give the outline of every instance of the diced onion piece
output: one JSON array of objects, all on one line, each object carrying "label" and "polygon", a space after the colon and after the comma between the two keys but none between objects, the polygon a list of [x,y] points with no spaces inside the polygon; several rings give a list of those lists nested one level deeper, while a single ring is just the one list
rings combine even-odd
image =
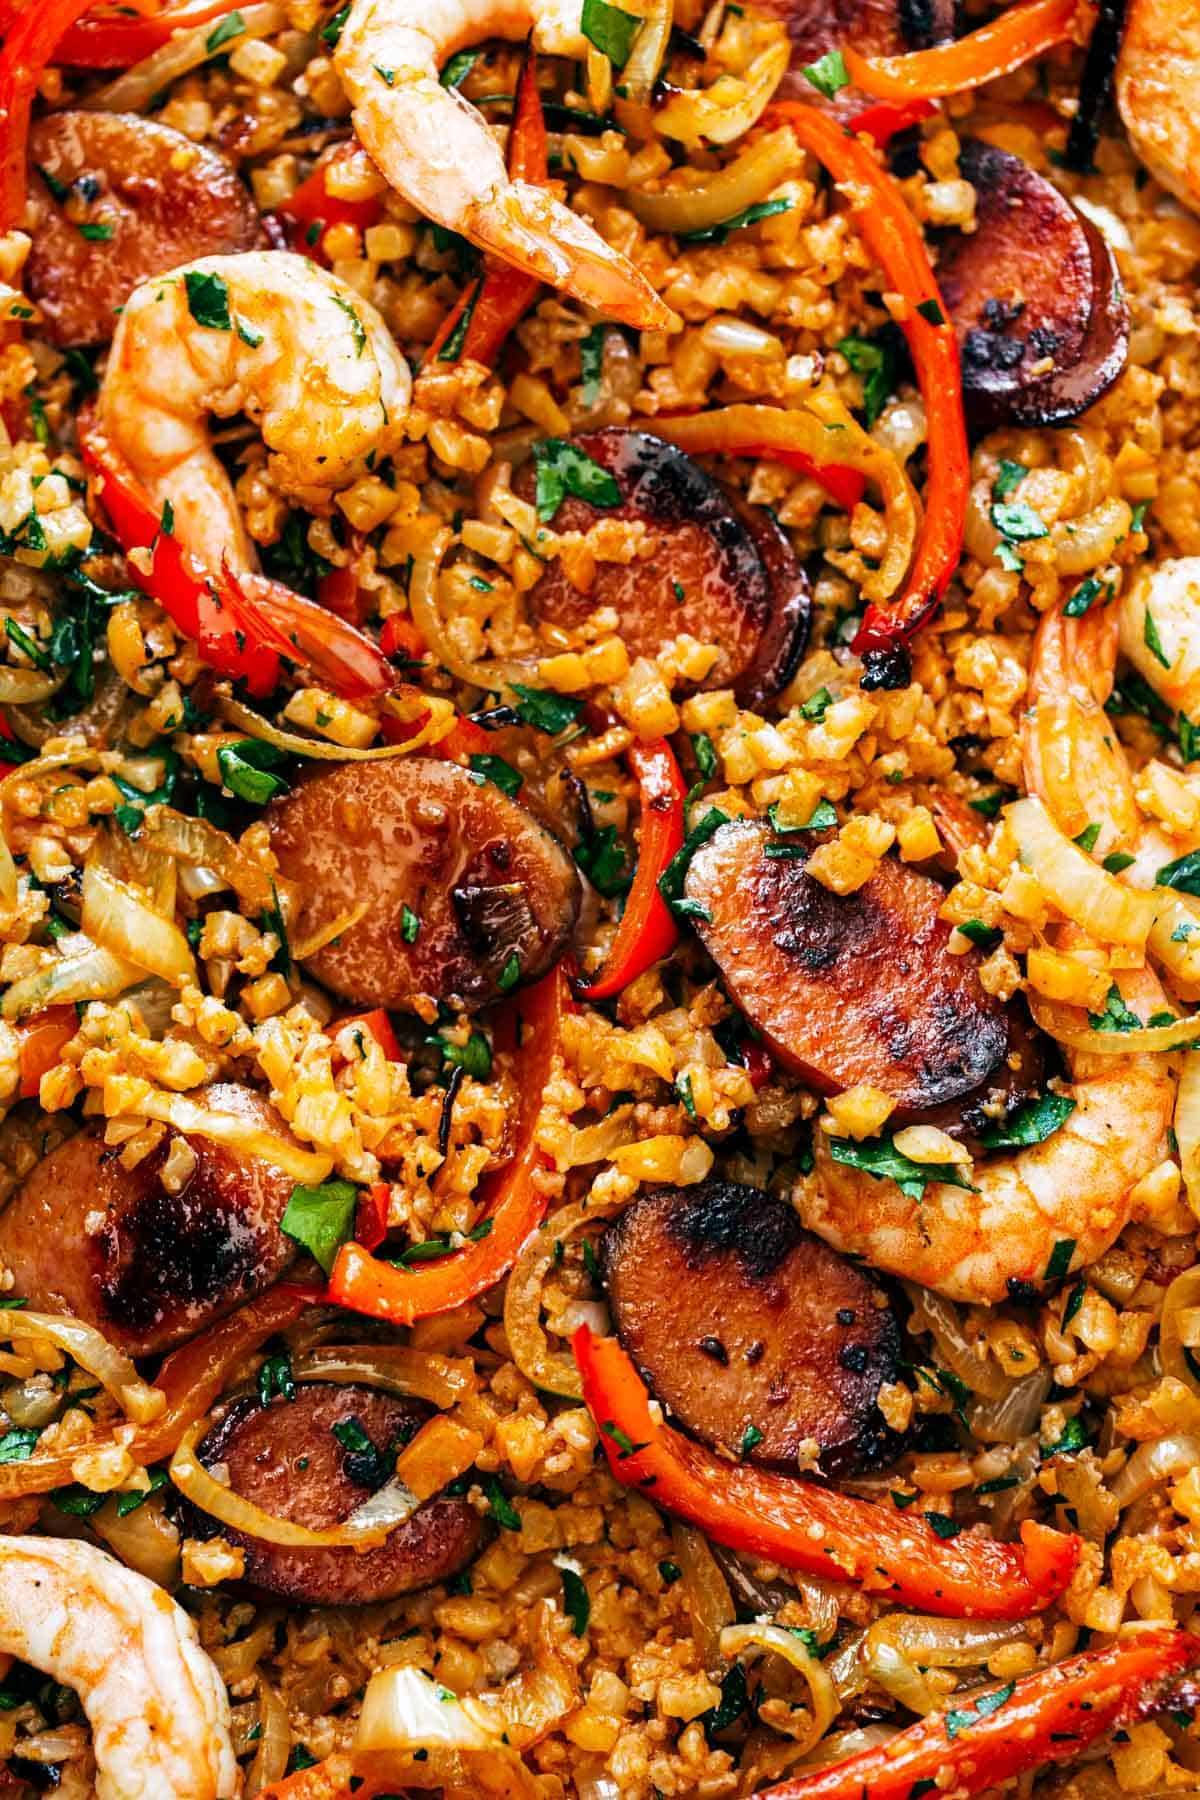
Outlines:
[{"label": "diced onion piece", "polygon": [[643,21],[621,73],[621,85],[628,100],[635,105],[647,104],[666,55],[673,19],[673,0],[643,0]]},{"label": "diced onion piece", "polygon": [[735,1608],[728,1582],[704,1533],[677,1520],[671,1526],[673,1557],[681,1571],[681,1586],[692,1623],[692,1634],[701,1665],[710,1673],[718,1671],[723,1651],[722,1633],[735,1621]]},{"label": "diced onion piece", "polygon": [[1200,1435],[1187,1432],[1176,1432],[1142,1444],[1133,1452],[1125,1466],[1110,1483],[1110,1490],[1119,1507],[1123,1509],[1164,1482],[1186,1474],[1200,1463]]},{"label": "diced onion piece", "polygon": [[1200,1057],[1190,1056],[1183,1059],[1179,1077],[1176,1105],[1173,1124],[1178,1144],[1179,1158],[1189,1203],[1200,1217]]},{"label": "diced onion piece", "polygon": [[182,1094],[152,1090],[149,1095],[138,1095],[136,1108],[138,1115],[168,1124],[180,1132],[206,1137],[252,1157],[257,1157],[281,1169],[296,1181],[308,1186],[319,1186],[333,1169],[333,1159],[322,1153],[308,1151],[291,1139],[252,1124],[240,1116],[214,1110]]},{"label": "diced onion piece", "polygon": [[[187,31],[178,32],[166,43],[112,81],[80,100],[79,104],[86,109],[128,113],[145,111],[155,96],[214,56],[221,53],[222,41],[209,20]],[[270,35],[288,23],[285,8],[268,0],[267,3],[245,6],[239,11],[242,22],[239,40]]]},{"label": "diced onion piece", "polygon": [[401,743],[358,748],[304,736],[278,727],[235,700],[225,697],[221,702],[223,714],[248,735],[288,753],[312,759],[339,762],[363,762],[384,760],[407,754],[439,741],[453,729],[458,716],[451,702],[440,696],[425,695],[414,687],[388,695],[382,702],[385,710],[407,723],[421,719],[420,728]]},{"label": "diced onion piece", "polygon": [[67,680],[67,671],[57,675],[44,673],[39,670],[0,665],[0,704],[25,705],[41,703],[55,694]]},{"label": "diced onion piece", "polygon": [[997,1624],[981,1620],[958,1620],[892,1613],[876,1621],[868,1630],[860,1650],[867,1675],[907,1709],[923,1716],[944,1706],[944,1696],[936,1692],[921,1673],[925,1668],[957,1668],[982,1666],[1000,1648],[1027,1641],[1025,1627],[1019,1622]]},{"label": "diced onion piece", "polygon": [[365,1776],[392,1779],[405,1786],[461,1789],[465,1793],[533,1800],[539,1790],[532,1774],[499,1733],[472,1716],[456,1696],[415,1667],[392,1667],[377,1671],[369,1680],[363,1701],[353,1755],[354,1767]]},{"label": "diced onion piece", "polygon": [[142,1505],[122,1515],[115,1501],[107,1502],[89,1517],[89,1524],[99,1538],[120,1557],[121,1561],[169,1591],[173,1589],[179,1580],[181,1556],[180,1534],[174,1522],[168,1518],[159,1496],[149,1496]]},{"label": "diced onion piece", "polygon": [[801,155],[794,134],[786,128],[767,134],[723,168],[688,187],[673,187],[653,193],[631,188],[623,194],[623,202],[643,224],[656,231],[685,234],[709,230],[761,203],[788,173],[797,167]]},{"label": "diced onion piece", "polygon": [[139,891],[118,878],[99,864],[89,860],[83,873],[81,923],[85,933],[104,948],[149,973],[180,986],[198,980],[195,961],[185,935],[175,923],[154,910]]},{"label": "diced onion piece", "polygon": [[619,1207],[615,1204],[573,1204],[554,1213],[531,1235],[518,1256],[508,1280],[504,1311],[505,1331],[513,1361],[533,1385],[553,1394],[578,1401],[583,1397],[576,1363],[569,1349],[553,1351],[541,1323],[541,1296],[544,1282],[563,1246],[588,1226],[607,1217]]},{"label": "diced onion piece", "polygon": [[788,68],[791,48],[785,34],[766,46],[752,61],[742,78],[722,73],[708,89],[676,91],[654,112],[654,126],[659,134],[693,146],[705,141],[716,144],[729,144],[744,135],[758,121]]},{"label": "diced onion piece", "polygon": [[895,1700],[909,1711],[923,1717],[938,1709],[939,1699],[913,1661],[898,1644],[886,1639],[873,1638],[869,1630],[865,1650],[868,1676]]},{"label": "diced onion piece", "polygon": [[519,1752],[526,1751],[556,1728],[580,1703],[578,1668],[561,1654],[555,1628],[557,1609],[543,1602],[537,1620],[533,1663],[508,1679],[500,1688],[467,1697],[461,1702],[467,1714],[487,1732],[502,1732],[506,1742]]},{"label": "diced onion piece", "polygon": [[3,829],[0,829],[0,903],[9,908],[16,906],[19,895],[19,885],[17,869]]},{"label": "diced onion piece", "polygon": [[91,1373],[128,1416],[138,1424],[148,1424],[163,1413],[167,1401],[162,1392],[141,1378],[132,1360],[108,1341],[96,1327],[68,1315],[23,1311],[9,1315],[4,1334],[10,1338],[44,1338],[68,1353],[79,1366]]},{"label": "diced onion piece", "polygon": [[958,1309],[953,1302],[930,1290],[911,1284],[904,1285],[914,1308],[909,1328],[916,1333],[927,1329],[934,1339],[938,1365],[947,1368],[981,1398],[999,1400],[1010,1394],[1012,1385],[997,1365],[985,1355],[978,1355],[967,1338]]},{"label": "diced onion piece", "polygon": [[256,1676],[258,1693],[260,1734],[254,1759],[247,1774],[243,1791],[244,1800],[254,1800],[254,1796],[282,1779],[286,1771],[293,1740],[288,1711],[276,1689],[258,1672]]},{"label": "diced onion piece", "polygon": [[361,1383],[398,1396],[416,1396],[444,1410],[455,1404],[478,1387],[473,1363],[469,1358],[454,1359],[389,1343],[385,1345],[320,1345],[292,1355],[294,1374],[306,1380]]},{"label": "diced onion piece", "polygon": [[1200,1393],[1200,1360],[1186,1353],[1193,1349],[1191,1323],[1200,1304],[1200,1268],[1192,1268],[1179,1275],[1168,1287],[1164,1296],[1159,1332],[1159,1354],[1164,1374],[1181,1381],[1193,1391]]},{"label": "diced onion piece", "polygon": [[752,1623],[727,1627],[720,1635],[720,1649],[725,1656],[731,1657],[747,1651],[769,1652],[779,1655],[803,1676],[809,1688],[811,1707],[811,1721],[807,1730],[794,1734],[800,1755],[812,1749],[823,1736],[839,1710],[837,1696],[829,1673],[821,1661],[810,1653],[801,1639],[783,1627],[760,1622]]},{"label": "diced onion piece", "polygon": [[1011,1385],[1007,1394],[998,1400],[981,1401],[970,1409],[969,1418],[972,1434],[987,1443],[1014,1444],[1035,1430],[1039,1422],[1041,1409],[1052,1385],[1052,1374],[1046,1370],[1038,1370]]},{"label": "diced onion piece", "polygon": [[917,509],[914,491],[898,458],[863,430],[834,392],[823,390],[807,396],[797,408],[742,403],[695,414],[635,419],[630,423],[670,441],[691,455],[703,454],[800,456],[819,473],[822,468],[856,469],[878,490],[884,506],[887,543],[878,568],[864,578],[861,591],[868,599],[882,603],[901,585],[911,560],[917,528]]},{"label": "diced onion piece", "polygon": [[1094,862],[1090,856],[1057,828],[1042,801],[1028,796],[1005,808],[1005,817],[1015,837],[1022,866],[1032,874],[1045,895],[1062,914],[1099,942],[1141,949],[1145,944],[1155,917],[1152,898],[1129,889]]},{"label": "diced onion piece", "polygon": [[1168,1052],[1195,1043],[1200,1037],[1200,1013],[1177,1019],[1168,1024],[1117,1031],[1098,1031],[1082,1022],[1087,1017],[1079,1008],[1044,1000],[1031,992],[1028,997],[1031,1012],[1038,1026],[1066,1048],[1100,1055],[1115,1056]]},{"label": "diced onion piece", "polygon": [[17,765],[0,780],[0,808],[9,805],[8,793],[16,785],[38,780],[43,775],[67,767],[96,768],[101,765],[100,753],[81,738],[51,739],[46,741],[57,748],[43,750],[43,754],[28,762]]},{"label": "diced onion piece", "polygon": [[210,870],[233,890],[247,910],[253,913],[265,912],[275,904],[271,878],[265,870],[243,852],[233,838],[207,820],[182,814],[164,805],[154,805],[144,813],[142,836],[148,845],[158,847],[192,868]]},{"label": "diced onion piece", "polygon": [[14,983],[5,994],[0,1010],[7,1021],[18,1021],[53,1005],[113,999],[145,979],[143,967],[96,945],[82,953],[58,958],[54,962]]}]

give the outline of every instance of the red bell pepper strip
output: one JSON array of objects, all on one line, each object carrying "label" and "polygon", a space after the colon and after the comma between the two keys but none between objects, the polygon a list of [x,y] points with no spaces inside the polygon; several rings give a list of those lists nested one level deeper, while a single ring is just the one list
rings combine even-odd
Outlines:
[{"label": "red bell pepper strip", "polygon": [[372,1185],[361,1195],[356,1208],[355,1240],[366,1252],[374,1251],[387,1235],[389,1222],[391,1188],[389,1183],[379,1182]]},{"label": "red bell pepper strip", "polygon": [[64,33],[87,10],[91,0],[28,0],[20,13],[7,13],[4,22],[4,38],[0,59],[0,234],[21,227],[27,194],[27,141],[33,102],[44,71],[51,64]]},{"label": "red bell pepper strip", "polygon": [[1080,1540],[1028,1520],[1021,1528],[1022,1547],[968,1535],[944,1540],[922,1519],[794,1477],[719,1458],[712,1451],[651,1418],[648,1393],[630,1358],[614,1338],[596,1338],[585,1324],[571,1340],[585,1399],[599,1429],[612,1474],[720,1543],[806,1573],[852,1584],[927,1612],[946,1616],[1021,1619],[1048,1606],[1067,1586],[1080,1554]]},{"label": "red bell pepper strip", "polygon": [[354,1025],[367,1032],[373,1037],[389,1061],[402,1061],[402,1053],[387,1011],[383,1007],[345,1016],[333,1022],[330,1028],[330,1034],[340,1032],[346,1025]]},{"label": "red bell pepper strip", "polygon": [[958,39],[926,49],[890,57],[867,57],[849,44],[843,46],[844,65],[854,87],[879,99],[899,101],[946,96],[976,87],[1011,72],[1074,36],[1075,21],[1082,11],[1076,0],[1025,0]]},{"label": "red bell pepper strip", "polygon": [[780,102],[769,116],[788,124],[803,147],[815,156],[839,186],[862,196],[854,211],[855,223],[892,289],[909,304],[901,325],[910,350],[926,411],[928,458],[923,521],[905,588],[896,602],[869,607],[852,647],[867,663],[866,685],[902,685],[908,680],[906,656],[898,661],[897,654],[931,614],[959,564],[970,478],[958,345],[939,293],[920,230],[893,178],[881,167],[874,152],[858,138],[848,135],[834,119],[803,103]]},{"label": "red bell pepper strip", "polygon": [[[462,295],[438,331],[425,357],[426,366],[436,360],[456,361],[471,359],[491,368],[512,329],[535,300],[543,284],[537,278],[510,265],[498,263],[490,266]],[[526,53],[516,90],[508,150],[508,172],[513,179],[543,185],[549,180],[548,141],[544,113],[538,88],[536,58],[531,49]],[[456,339],[465,314],[462,341],[451,355],[444,355],[445,347]]]},{"label": "red bell pepper strip", "polygon": [[323,234],[333,225],[350,224],[361,232],[377,223],[383,211],[383,196],[375,195],[359,200],[347,199],[328,193],[327,175],[333,167],[357,154],[357,144],[352,140],[337,146],[320,157],[309,175],[279,207],[274,215],[286,232],[290,248],[327,267],[329,260],[322,247]]},{"label": "red bell pepper strip", "polygon": [[849,130],[855,134],[864,133],[872,137],[877,145],[882,148],[898,133],[934,115],[937,109],[931,101],[921,98],[900,103],[880,102],[869,107],[849,121]]},{"label": "red bell pepper strip", "polygon": [[741,1053],[745,1069],[752,1086],[757,1093],[766,1083],[774,1071],[774,1061],[768,1052],[757,1042],[751,1041],[742,1046]]},{"label": "red bell pepper strip", "polygon": [[680,936],[672,912],[660,893],[657,882],[684,842],[684,785],[674,753],[665,739],[632,744],[625,755],[639,783],[641,812],[636,872],[610,952],[595,979],[581,991],[582,998],[592,1001],[610,998],[622,992],[635,978],[671,952]]},{"label": "red bell pepper strip", "polygon": [[[1200,1638],[1184,1631],[1155,1629],[1134,1633],[1102,1650],[1088,1651],[1002,1687],[951,1696],[946,1712],[930,1715],[875,1748],[761,1791],[755,1800],[908,1800],[915,1794],[952,1794],[958,1800],[998,1787],[1026,1771],[1075,1758],[1099,1738],[1173,1704],[1170,1678],[1200,1665]],[[1194,1684],[1189,1682],[1185,1707],[1194,1704]]]},{"label": "red bell pepper strip", "polygon": [[63,1047],[78,1030],[79,1020],[74,1007],[65,1005],[50,1008],[32,1017],[17,1027],[19,1051],[20,1098],[37,1098],[42,1076],[56,1065]]},{"label": "red bell pepper strip", "polygon": [[521,1029],[514,1077],[518,1095],[517,1148],[513,1157],[486,1185],[482,1195],[490,1224],[486,1233],[444,1257],[406,1268],[375,1259],[357,1243],[346,1243],[339,1250],[329,1283],[328,1298],[343,1307],[400,1325],[459,1307],[494,1286],[508,1272],[519,1250],[544,1215],[547,1202],[531,1180],[544,1159],[535,1137],[544,1091],[553,1071],[563,1015],[570,1005],[565,975],[560,966],[516,998],[515,1015]]},{"label": "red bell pepper strip", "polygon": [[410,664],[423,662],[428,654],[428,647],[421,633],[408,615],[397,613],[388,616],[383,622],[380,633],[380,648],[387,657],[401,656]]},{"label": "red bell pepper strip", "polygon": [[148,14],[99,12],[80,19],[64,33],[55,53],[55,61],[74,67],[99,69],[128,68],[165,44],[175,32],[215,21],[236,9],[232,0],[194,0],[193,3]]},{"label": "red bell pepper strip", "polygon": [[[860,471],[849,466],[819,465],[802,450],[762,443],[752,438],[735,438],[732,433],[719,444],[719,454],[777,462],[809,478],[820,484],[843,511],[850,512],[861,501],[866,489],[866,479]],[[701,412],[699,407],[669,408],[655,415],[659,420],[677,417],[691,417]],[[652,433],[654,427],[653,417],[634,422]]]}]

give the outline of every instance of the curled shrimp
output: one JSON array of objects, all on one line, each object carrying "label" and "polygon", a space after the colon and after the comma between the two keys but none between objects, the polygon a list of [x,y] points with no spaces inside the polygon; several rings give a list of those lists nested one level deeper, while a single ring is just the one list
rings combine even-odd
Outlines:
[{"label": "curled shrimp", "polygon": [[5,1537],[0,1544],[0,1651],[30,1664],[77,1692],[93,1732],[98,1800],[227,1800],[238,1791],[238,1771],[230,1738],[228,1697],[216,1669],[200,1647],[192,1621],[161,1588],[91,1544],[43,1537]]},{"label": "curled shrimp", "polygon": [[1171,558],[1138,571],[1129,583],[1119,605],[1121,652],[1162,699],[1190,720],[1200,723],[1200,557]]},{"label": "curled shrimp", "polygon": [[675,316],[629,259],[543,187],[508,177],[500,151],[480,113],[453,88],[441,85],[438,70],[451,54],[486,37],[531,38],[537,51],[583,59],[590,48],[581,28],[583,0],[353,0],[335,51],[335,67],[352,102],[355,133],[392,186],[424,214],[509,263],[593,306],[609,317],[640,328],[662,328],[675,322]]},{"label": "curled shrimp", "polygon": [[[1071,1244],[1070,1267],[1084,1266],[1104,1254],[1133,1216],[1132,1189],[1166,1154],[1166,1134],[1174,1101],[1174,1083],[1164,1057],[1145,1054],[1123,1056],[1068,1052],[1069,1094],[1076,1106],[1063,1125],[1041,1144],[977,1163],[969,1173],[970,1190],[931,1181],[920,1199],[907,1198],[896,1183],[834,1161],[823,1134],[818,1133],[814,1176],[797,1194],[803,1223],[841,1250],[864,1257],[872,1266],[900,1275],[962,1302],[992,1304],[1008,1298],[1010,1281],[1041,1283],[1049,1273],[1064,1274],[1062,1243]],[[1153,975],[1144,970],[1120,976],[1121,995],[1147,1017],[1163,1004],[1163,992]]]},{"label": "curled shrimp", "polygon": [[1082,617],[1068,618],[1057,608],[1043,615],[1036,632],[1030,664],[1027,708],[1022,721],[1021,740],[1026,783],[1030,792],[1041,798],[1064,835],[1074,838],[1092,826],[1100,826],[1092,848],[1098,857],[1137,844],[1143,828],[1129,763],[1104,706],[1113,690],[1120,626],[1117,608],[1094,604]]},{"label": "curled shrimp", "polygon": [[1196,0],[1132,0],[1125,26],[1116,75],[1116,94],[1120,114],[1135,152],[1155,179],[1191,208],[1200,210],[1200,113],[1195,102],[1200,86],[1200,3]]},{"label": "curled shrimp", "polygon": [[361,473],[372,450],[385,455],[401,434],[412,388],[409,369],[378,312],[348,286],[298,255],[265,251],[205,258],[143,283],[130,297],[120,318],[97,404],[100,427],[159,508],[169,501],[181,541],[208,568],[257,566],[232,486],[214,450],[209,420],[245,412],[259,425],[280,487],[313,505]]}]

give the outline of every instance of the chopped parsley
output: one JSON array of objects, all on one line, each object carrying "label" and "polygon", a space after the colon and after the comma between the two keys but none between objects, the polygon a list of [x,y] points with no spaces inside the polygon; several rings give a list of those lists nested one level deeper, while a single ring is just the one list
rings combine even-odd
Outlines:
[{"label": "chopped parsley", "polygon": [[919,316],[931,325],[940,326],[946,323],[945,316],[938,301],[931,298],[918,304],[915,309]]},{"label": "chopped parsley", "polygon": [[580,699],[515,683],[512,688],[518,697],[516,712],[523,723],[552,736],[556,736],[575,723],[583,704]]},{"label": "chopped parsley", "polygon": [[578,1638],[584,1636],[588,1626],[590,1615],[590,1599],[586,1585],[581,1575],[568,1564],[561,1564],[560,1568],[563,1590],[565,1612],[571,1621],[573,1635]]},{"label": "chopped parsley", "polygon": [[219,21],[205,41],[206,51],[211,54],[220,49],[223,45],[245,32],[245,19],[240,11],[235,10]]},{"label": "chopped parsley", "polygon": [[920,1164],[898,1152],[891,1139],[885,1137],[864,1140],[830,1137],[827,1143],[834,1161],[860,1170],[878,1179],[893,1179],[906,1197],[920,1200],[928,1183],[935,1182],[975,1191],[957,1164]]},{"label": "chopped parsley", "polygon": [[1004,458],[1000,463],[997,475],[994,481],[992,491],[993,499],[998,501],[1006,499],[1020,483],[1028,472],[1027,466],[1019,462]]},{"label": "chopped parsley", "polygon": [[478,60],[479,54],[478,50],[463,50],[452,56],[441,71],[440,80],[442,86],[449,89],[459,88]]},{"label": "chopped parsley", "polygon": [[205,328],[230,332],[232,325],[227,284],[219,274],[195,269],[187,269],[183,275],[189,310],[196,323]]},{"label": "chopped parsley", "polygon": [[278,795],[289,791],[289,783],[273,770],[287,760],[286,753],[267,743],[258,740],[246,739],[220,746],[217,752],[218,765],[224,785],[238,798],[249,804],[262,806]]},{"label": "chopped parsley", "polygon": [[328,1276],[331,1271],[337,1252],[352,1234],[359,1189],[346,1180],[334,1179],[312,1188],[298,1183],[293,1189],[280,1223],[281,1230],[311,1253]]},{"label": "chopped parsley", "polygon": [[1044,1142],[1060,1129],[1076,1108],[1076,1101],[1065,1096],[1048,1092],[1018,1107],[1006,1120],[986,1126],[979,1134],[982,1145],[990,1151],[1032,1146]]},{"label": "chopped parsley", "polygon": [[618,69],[623,68],[643,21],[604,0],[583,0],[580,28],[587,39]]},{"label": "chopped parsley", "polygon": [[538,516],[543,523],[552,521],[564,500],[569,494],[597,508],[612,508],[620,505],[622,496],[618,483],[612,474],[575,445],[563,439],[548,438],[534,445],[535,481],[535,497]]},{"label": "chopped parsley", "polygon": [[970,1728],[1000,1710],[1015,1693],[1015,1682],[1009,1682],[1002,1687],[980,1697],[971,1709],[953,1710],[945,1712],[944,1721],[947,1737],[953,1741],[962,1731]]},{"label": "chopped parsley", "polygon": [[490,782],[509,796],[514,798],[522,786],[523,777],[513,766],[500,756],[487,753],[472,753],[469,760],[471,772],[481,783]]},{"label": "chopped parsley", "polygon": [[876,422],[895,389],[897,378],[897,356],[891,339],[885,334],[871,340],[853,334],[840,340],[835,348],[845,357],[852,370],[862,378],[863,410],[868,429]]},{"label": "chopped parsley", "polygon": [[994,950],[1004,937],[1001,929],[989,926],[980,919],[972,919],[960,924],[957,928],[960,934],[982,952],[986,954]]},{"label": "chopped parsley", "polygon": [[1076,1249],[1076,1239],[1061,1239],[1056,1241],[1047,1264],[1044,1276],[1045,1280],[1062,1280],[1070,1270],[1070,1265]]},{"label": "chopped parsley", "polygon": [[488,1476],[485,1486],[490,1516],[504,1529],[516,1531],[521,1529],[521,1517],[504,1491],[497,1476],[493,1474]]},{"label": "chopped parsley", "polygon": [[401,932],[402,940],[407,944],[412,944],[416,942],[419,935],[421,923],[418,915],[405,902],[401,910]]},{"label": "chopped parsley", "polygon": [[697,243],[701,242],[724,243],[731,234],[768,218],[791,210],[794,204],[791,199],[781,197],[756,203],[727,219],[709,227],[692,232],[680,234],[680,241]]},{"label": "chopped parsley", "polygon": [[1147,607],[1144,615],[1143,640],[1146,647],[1162,667],[1168,670],[1171,666],[1170,659],[1165,652],[1157,625],[1151,610]]},{"label": "chopped parsley", "polygon": [[833,98],[844,88],[849,85],[849,77],[841,50],[834,48],[812,63],[801,68],[800,73],[812,86],[826,98]]},{"label": "chopped parsley", "polygon": [[1025,502],[999,501],[993,503],[990,510],[992,523],[1005,539],[1012,543],[1016,543],[1043,538],[1049,535],[1047,526],[1038,514]]}]

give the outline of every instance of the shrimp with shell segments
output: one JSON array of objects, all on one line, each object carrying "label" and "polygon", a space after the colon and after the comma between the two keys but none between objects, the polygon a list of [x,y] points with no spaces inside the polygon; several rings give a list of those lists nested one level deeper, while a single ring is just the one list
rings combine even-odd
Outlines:
[{"label": "shrimp with shell segments", "polygon": [[29,1664],[76,1691],[93,1731],[97,1800],[228,1800],[238,1792],[239,1777],[230,1736],[228,1698],[217,1671],[199,1644],[193,1622],[160,1587],[91,1544],[46,1537],[5,1537],[0,1548],[0,1651]]},{"label": "shrimp with shell segments", "polygon": [[452,54],[489,36],[521,41],[531,34],[536,51],[582,60],[590,47],[582,29],[583,0],[353,0],[334,54],[336,70],[352,102],[354,127],[359,139],[390,184],[425,215],[491,253],[619,321],[646,330],[675,324],[675,316],[629,259],[543,187],[509,177],[499,148],[480,113],[454,88],[441,85],[438,71]]},{"label": "shrimp with shell segments", "polygon": [[1200,112],[1195,101],[1200,87],[1200,0],[1131,0],[1116,72],[1116,95],[1119,111],[1134,151],[1155,179],[1193,210],[1200,210]]},{"label": "shrimp with shell segments", "polygon": [[[1086,1265],[1104,1253],[1131,1219],[1135,1184],[1162,1160],[1176,1093],[1168,1059],[1159,1054],[1103,1055],[1067,1050],[1068,1094],[1076,1105],[1064,1124],[1040,1144],[978,1162],[969,1173],[971,1190],[931,1181],[919,1200],[907,1198],[896,1184],[834,1161],[826,1139],[818,1132],[815,1177],[798,1194],[803,1222],[838,1248],[863,1256],[872,1264],[964,1302],[996,1303],[1008,1297],[1010,1281],[1039,1282],[1059,1266],[1062,1242],[1072,1244],[1071,1267]],[[1074,837],[1095,821],[1103,828],[1092,849],[1100,858],[1116,843],[1159,868],[1171,853],[1138,809],[1129,763],[1103,706],[1112,689],[1117,653],[1117,608],[1094,605],[1082,618],[1066,618],[1057,610],[1042,617],[1034,643],[1022,740],[1027,787],[1042,799],[1062,831]],[[1116,978],[1126,1005],[1145,1020],[1164,1007],[1164,991],[1149,968]]]},{"label": "shrimp with shell segments", "polygon": [[265,251],[205,258],[145,282],[131,295],[120,318],[98,401],[98,421],[106,437],[160,508],[169,501],[181,542],[209,569],[254,570],[256,561],[230,481],[214,450],[208,418],[246,413],[260,426],[278,485],[299,499],[315,502],[362,474],[371,451],[384,455],[399,441],[412,390],[409,368],[375,307],[342,282],[305,259],[285,252]]}]

